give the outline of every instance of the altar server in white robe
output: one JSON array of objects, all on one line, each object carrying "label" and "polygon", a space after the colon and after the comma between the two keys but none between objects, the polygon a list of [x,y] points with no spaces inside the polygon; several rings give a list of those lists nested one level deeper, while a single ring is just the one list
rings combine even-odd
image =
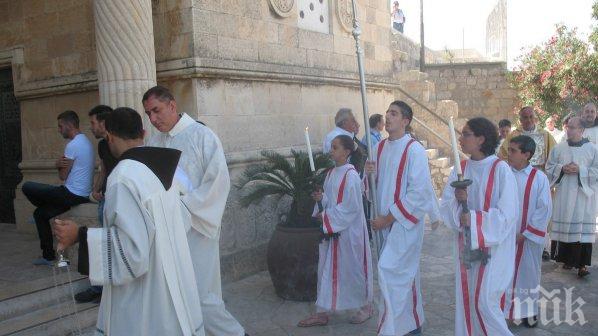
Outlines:
[{"label": "altar server in white robe", "polygon": [[107,140],[111,151],[120,161],[107,180],[106,201],[104,212],[104,226],[100,228],[79,227],[71,220],[56,220],[55,228],[60,250],[79,242],[79,270],[89,274],[91,285],[102,285],[103,289],[96,330],[96,335],[130,335],[137,336],[157,335],[204,335],[201,307],[185,230],[181,224],[182,216],[178,190],[172,183],[180,152],[171,149],[143,147],[143,132],[141,118],[137,112],[129,108],[116,108],[106,120]]},{"label": "altar server in white robe", "polygon": [[312,196],[316,201],[321,201],[322,209],[316,203],[313,215],[322,220],[323,239],[319,247],[317,298],[316,305],[318,312],[299,322],[298,326],[307,327],[327,324],[331,312],[346,310],[358,310],[351,318],[350,322],[356,324],[363,323],[373,315],[373,280],[371,254],[366,223],[363,213],[362,190],[362,181],[354,167],[346,161],[355,149],[353,139],[346,135],[340,135],[333,139],[330,155],[336,166],[328,171],[323,186],[324,192],[314,192]]},{"label": "altar server in white robe", "polygon": [[552,186],[556,188],[552,220],[553,229],[551,238],[556,242],[555,246],[554,257],[558,262],[563,262],[565,269],[578,268],[578,276],[582,277],[590,274],[586,267],[591,265],[592,245],[595,241],[598,188],[598,148],[586,138],[582,137],[584,129],[580,117],[565,118],[567,141],[562,142],[551,152],[546,171]]},{"label": "altar server in white robe", "polygon": [[368,170],[376,172],[378,216],[372,223],[372,229],[381,230],[384,242],[378,264],[378,278],[381,294],[379,309],[380,313],[377,330],[379,335],[390,335],[419,334],[424,320],[424,315],[420,283],[419,265],[424,232],[424,222],[426,214],[435,219],[439,218],[438,203],[432,184],[425,148],[405,131],[414,116],[410,106],[402,101],[395,101],[390,104],[386,113],[385,128],[389,135],[388,139],[382,140],[374,149],[377,162],[368,164]]},{"label": "altar server in white robe", "polygon": [[536,147],[533,138],[523,135],[511,138],[508,148],[509,154],[509,164],[517,182],[518,192],[520,203],[520,217],[518,221],[516,240],[515,270],[512,282],[504,296],[501,302],[506,318],[511,320],[518,319],[523,319],[524,324],[528,327],[535,327],[537,322],[539,291],[543,248],[546,237],[546,230],[552,211],[552,202],[549,182],[545,174],[538,169],[531,166],[529,162],[534,153]]},{"label": "altar server in white robe", "polygon": [[597,111],[596,104],[592,102],[588,102],[582,109],[580,117],[582,118],[584,129],[583,137],[586,138],[595,145],[598,145],[598,124],[596,119],[597,115]]},{"label": "altar server in white robe", "polygon": [[181,200],[185,209],[185,220],[192,228],[187,232],[204,318],[206,334],[216,336],[241,336],[245,334],[243,328],[226,309],[222,299],[220,266],[219,243],[222,218],[230,188],[230,178],[221,142],[213,131],[201,123],[196,121],[185,113],[179,114],[174,96],[164,87],[158,85],[148,90],[144,95],[142,101],[145,111],[154,127],[160,132],[147,141],[147,145],[177,149],[182,152],[179,167],[190,180],[191,190],[182,190]]},{"label": "altar server in white robe", "polygon": [[[457,179],[456,170],[452,171],[442,195],[441,210],[445,225],[454,230],[455,245],[456,297],[455,336],[478,336],[513,335],[508,329],[500,303],[501,298],[511,281],[514,270],[516,229],[520,206],[516,182],[510,167],[494,154],[498,141],[498,133],[495,125],[486,118],[474,118],[469,120],[463,128],[459,141],[463,152],[471,158],[461,162],[464,178],[474,181],[467,189],[455,189],[450,184]],[[460,255],[466,247],[463,230],[471,230],[471,251],[480,249],[491,257],[485,263],[481,260],[472,262],[469,270]],[[460,202],[467,202],[469,213],[462,213]]]}]

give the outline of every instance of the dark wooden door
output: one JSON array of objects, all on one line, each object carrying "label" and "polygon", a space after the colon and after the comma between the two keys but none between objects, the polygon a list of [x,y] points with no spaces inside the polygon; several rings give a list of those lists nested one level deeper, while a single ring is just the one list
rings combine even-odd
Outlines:
[{"label": "dark wooden door", "polygon": [[18,167],[21,160],[21,136],[20,113],[19,105],[14,95],[14,88],[12,78],[12,71],[9,69],[0,69],[0,223],[15,223],[15,216],[13,202],[15,195],[15,190],[22,177]]}]

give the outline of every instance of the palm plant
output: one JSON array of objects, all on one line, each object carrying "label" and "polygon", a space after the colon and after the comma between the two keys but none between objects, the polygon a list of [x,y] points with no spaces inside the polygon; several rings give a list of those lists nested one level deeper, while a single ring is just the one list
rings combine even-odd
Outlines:
[{"label": "palm plant", "polygon": [[243,207],[247,207],[252,204],[258,203],[268,196],[274,196],[277,201],[284,196],[290,196],[292,200],[290,209],[281,225],[288,227],[310,227],[319,225],[311,219],[314,202],[310,197],[315,185],[322,185],[325,169],[334,166],[328,155],[317,154],[314,159],[316,174],[312,173],[310,169],[308,156],[306,152],[292,150],[290,159],[275,151],[262,151],[261,154],[265,160],[265,162],[249,166],[242,174],[238,182],[235,186],[243,191],[240,202]]}]

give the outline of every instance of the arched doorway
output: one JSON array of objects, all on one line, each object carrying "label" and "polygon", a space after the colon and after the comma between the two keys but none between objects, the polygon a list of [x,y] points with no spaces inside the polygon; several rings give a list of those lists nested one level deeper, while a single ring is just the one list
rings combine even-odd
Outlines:
[{"label": "arched doorway", "polygon": [[13,202],[15,197],[15,188],[21,180],[22,176],[18,168],[21,158],[21,136],[20,113],[19,105],[14,95],[14,89],[12,77],[12,72],[9,67],[8,69],[0,69],[0,223],[15,223],[15,215]]}]

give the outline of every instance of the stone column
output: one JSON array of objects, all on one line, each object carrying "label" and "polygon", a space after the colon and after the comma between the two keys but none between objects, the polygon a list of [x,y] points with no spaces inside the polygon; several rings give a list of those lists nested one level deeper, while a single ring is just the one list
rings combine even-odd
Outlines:
[{"label": "stone column", "polygon": [[130,107],[139,112],[144,118],[144,125],[146,130],[152,130],[145,115],[141,101],[143,93],[148,89],[156,85],[156,70],[151,0],[94,0],[95,33],[97,54],[97,61],[100,103],[114,107]]}]

